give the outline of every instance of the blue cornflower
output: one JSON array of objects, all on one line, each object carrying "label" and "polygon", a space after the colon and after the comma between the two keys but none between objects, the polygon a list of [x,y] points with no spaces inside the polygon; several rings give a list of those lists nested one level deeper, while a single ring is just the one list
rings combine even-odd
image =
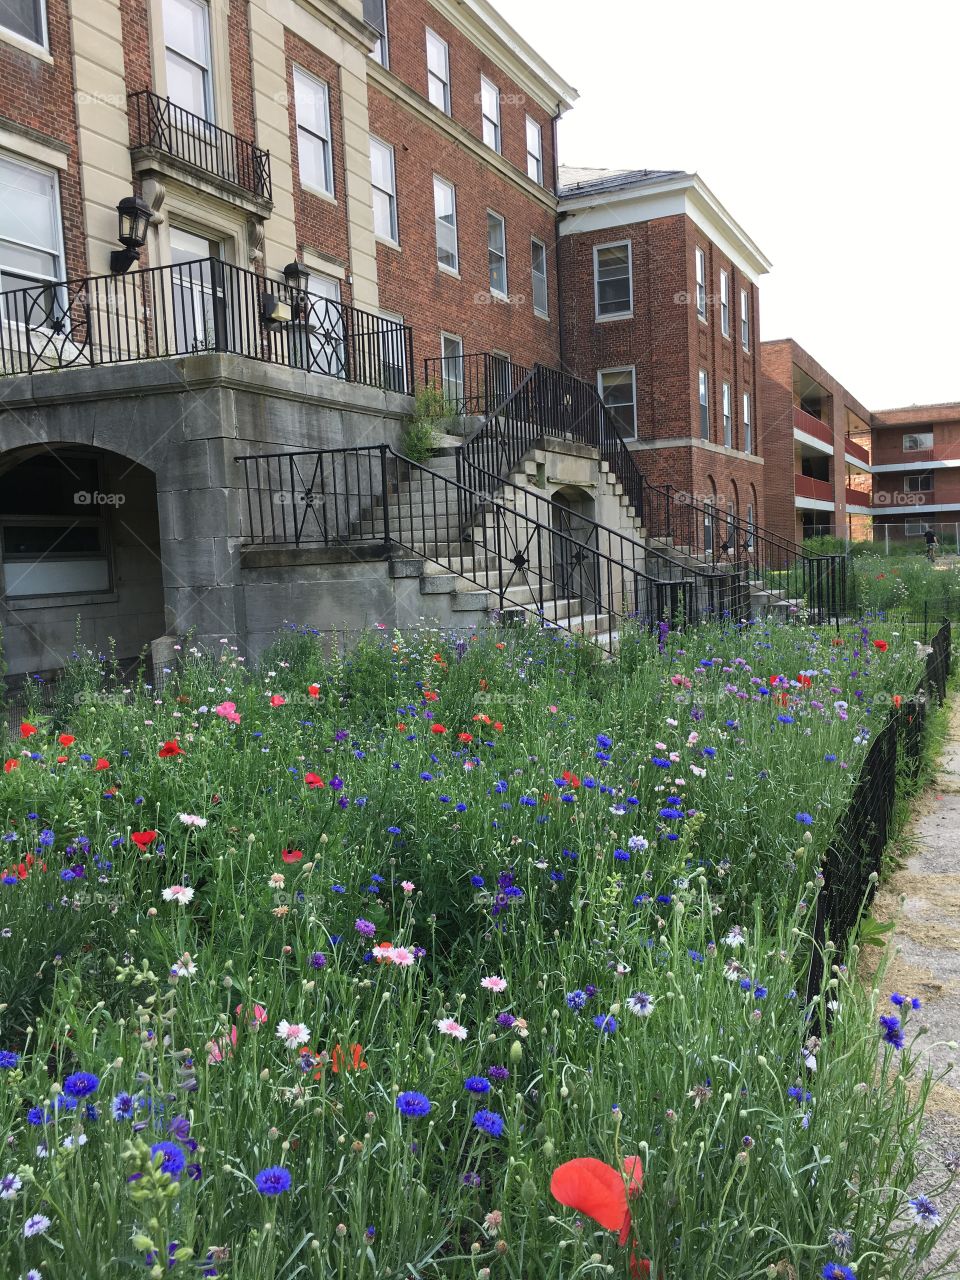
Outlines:
[{"label": "blue cornflower", "polygon": [[95,1092],[99,1086],[99,1077],[91,1073],[85,1072],[77,1072],[67,1077],[64,1082],[64,1090],[66,1094],[73,1098],[79,1099]]},{"label": "blue cornflower", "polygon": [[567,1006],[574,1012],[579,1012],[585,1007],[588,998],[586,994],[583,990],[577,989],[566,994],[565,998]]},{"label": "blue cornflower", "polygon": [[491,1137],[498,1138],[503,1135],[505,1124],[504,1119],[498,1112],[482,1109],[476,1112],[473,1118],[474,1126]]},{"label": "blue cornflower", "polygon": [[811,814],[803,812],[800,812],[795,815],[795,820],[802,825],[812,825],[814,820]]},{"label": "blue cornflower", "polygon": [[879,1022],[883,1032],[882,1039],[897,1050],[901,1050],[904,1045],[904,1036],[899,1017],[893,1015],[880,1016]]},{"label": "blue cornflower", "polygon": [[564,873],[558,870],[550,871],[550,879],[554,882],[563,882],[565,878]]},{"label": "blue cornflower", "polygon": [[760,985],[756,985],[754,989],[754,995],[757,1000],[761,1000],[766,998],[768,994],[768,989],[764,986]]},{"label": "blue cornflower", "polygon": [[898,1007],[902,1006],[907,1002],[907,998],[898,992],[893,992],[890,997],[890,1002],[894,1005]]},{"label": "blue cornflower", "polygon": [[484,887],[485,882],[483,877],[477,874],[470,876],[470,883],[472,887],[477,888]]},{"label": "blue cornflower", "polygon": [[790,724],[794,723],[794,719],[792,716],[785,714],[781,714],[777,716],[778,722],[785,724]]},{"label": "blue cornflower", "polygon": [[658,811],[660,817],[665,819],[672,820],[680,819],[684,816],[681,810],[673,808],[663,808]]},{"label": "blue cornflower", "polygon": [[277,1196],[288,1190],[293,1182],[289,1170],[281,1166],[272,1166],[259,1171],[254,1178],[254,1183],[259,1193],[265,1196]]},{"label": "blue cornflower", "polygon": [[468,1076],[464,1082],[464,1087],[468,1092],[479,1095],[489,1092],[491,1086],[489,1080],[483,1076]]},{"label": "blue cornflower", "polygon": [[827,753],[824,757],[824,761],[829,763],[836,762],[837,758],[836,754],[832,753]]},{"label": "blue cornflower", "polygon": [[654,756],[651,759],[653,764],[658,767],[666,769],[671,768],[671,762],[667,759]]},{"label": "blue cornflower", "polygon": [[922,1004],[919,998],[913,996],[910,1000],[911,1009],[918,1011],[922,1008]]},{"label": "blue cornflower", "polygon": [[20,1060],[20,1055],[13,1051],[5,1050],[0,1050],[0,1069],[10,1070],[16,1068]]},{"label": "blue cornflower", "polygon": [[160,1171],[167,1174],[173,1179],[177,1179],[184,1168],[186,1161],[185,1153],[177,1143],[168,1141],[162,1141],[155,1144],[150,1148],[151,1158],[161,1155]]},{"label": "blue cornflower", "polygon": [[397,826],[392,826],[387,828],[388,833],[392,835],[397,835],[401,834],[401,828]]},{"label": "blue cornflower", "polygon": [[822,1273],[822,1280],[856,1280],[855,1274],[850,1267],[836,1262],[831,1262],[824,1267]]},{"label": "blue cornflower", "polygon": [[433,775],[427,771],[424,771],[419,774],[421,780],[428,782],[433,780]]},{"label": "blue cornflower", "polygon": [[615,1033],[617,1029],[617,1023],[612,1014],[606,1015],[596,1015],[593,1020],[594,1025],[598,1030],[607,1035]]},{"label": "blue cornflower", "polygon": [[111,1113],[114,1119],[118,1121],[129,1119],[133,1117],[136,1107],[136,1103],[134,1097],[128,1093],[122,1092],[115,1096],[111,1104]]},{"label": "blue cornflower", "polygon": [[606,751],[612,748],[613,742],[611,738],[604,734],[601,733],[596,735],[596,743],[598,748],[603,751]]},{"label": "blue cornflower", "polygon": [[750,978],[742,978],[739,983],[740,989],[746,992],[750,991],[752,984]]},{"label": "blue cornflower", "polygon": [[405,1091],[398,1095],[395,1105],[402,1115],[413,1118],[425,1116],[432,1110],[432,1104],[425,1094],[415,1091]]},{"label": "blue cornflower", "polygon": [[614,849],[613,855],[615,860],[622,861],[630,861],[630,853],[622,848]]},{"label": "blue cornflower", "polygon": [[695,963],[703,963],[704,959],[702,953],[692,949],[688,949],[687,953],[689,958]]},{"label": "blue cornflower", "polygon": [[662,905],[669,905],[672,901],[672,896],[668,894],[657,895],[656,901]]}]

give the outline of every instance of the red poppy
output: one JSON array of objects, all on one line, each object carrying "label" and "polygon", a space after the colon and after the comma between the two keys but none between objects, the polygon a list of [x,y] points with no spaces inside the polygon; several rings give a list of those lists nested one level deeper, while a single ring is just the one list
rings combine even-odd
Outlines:
[{"label": "red poppy", "polygon": [[402,722],[399,722],[396,727],[398,732],[406,732],[407,728],[406,724]]},{"label": "red poppy", "polygon": [[176,740],[167,740],[160,749],[158,754],[160,758],[167,758],[176,756],[184,753],[183,749]]},{"label": "red poppy", "polygon": [[63,747],[67,747],[71,745],[76,741],[75,736],[67,734],[59,734],[57,741]]},{"label": "red poppy", "polygon": [[561,776],[563,780],[576,790],[581,784],[581,780],[576,774],[568,770],[563,772]]},{"label": "red poppy", "polygon": [[130,838],[132,842],[136,844],[141,851],[145,851],[148,846],[157,838],[158,832],[155,830],[146,830],[139,832],[131,832]]},{"label": "red poppy", "polygon": [[321,777],[315,773],[307,772],[304,778],[306,784],[310,789],[322,788],[326,785]]},{"label": "red poppy", "polygon": [[501,722],[494,722],[493,727],[496,731],[503,731],[505,725]]},{"label": "red poppy", "polygon": [[801,687],[807,688],[811,686],[812,680],[810,676],[803,674],[799,674],[797,680]]},{"label": "red poppy", "polygon": [[4,765],[4,772],[9,774],[15,769],[19,768],[20,764],[19,760],[12,758],[6,761]]},{"label": "red poppy", "polygon": [[270,697],[270,705],[273,707],[278,707],[285,704],[286,700],[282,695],[275,694]]},{"label": "red poppy", "polygon": [[310,684],[307,691],[310,697],[315,699],[319,698],[321,687],[319,684]]},{"label": "red poppy", "polygon": [[434,691],[424,689],[423,696],[426,701],[434,701],[438,700],[439,695]]},{"label": "red poppy", "polygon": [[302,851],[293,849],[284,849],[281,854],[281,857],[284,862],[290,864],[300,861],[304,856]]},{"label": "red poppy", "polygon": [[643,1172],[640,1157],[630,1157],[623,1163],[630,1183],[625,1185],[623,1174],[603,1161],[587,1157],[573,1159],[555,1169],[550,1184],[551,1193],[561,1203],[589,1216],[605,1228],[619,1232],[619,1244],[624,1245],[629,1236],[632,1221],[627,1200],[641,1192]]},{"label": "red poppy", "polygon": [[446,728],[441,724],[434,723],[436,724],[431,725],[431,732],[436,735],[441,735],[446,733]]},{"label": "red poppy", "polygon": [[481,722],[487,725],[491,724],[490,717],[482,713],[478,713],[473,716],[473,720]]},{"label": "red poppy", "polygon": [[110,761],[103,757],[97,759],[94,765],[94,771],[102,771],[110,768]]},{"label": "red poppy", "polygon": [[465,732],[458,733],[458,741],[464,743],[468,743],[473,741],[473,735],[469,733]]},{"label": "red poppy", "polygon": [[888,648],[888,642],[884,640],[874,640],[873,645],[879,652],[886,652]]},{"label": "red poppy", "polygon": [[331,1067],[334,1073],[338,1073],[341,1068],[347,1071],[352,1070],[363,1070],[368,1069],[368,1065],[363,1059],[363,1050],[361,1044],[351,1044],[350,1049],[350,1060],[348,1061],[342,1047],[338,1044],[333,1048]]},{"label": "red poppy", "polygon": [[64,763],[68,762],[68,757],[64,755],[61,755],[56,758],[58,763]]},{"label": "red poppy", "polygon": [[21,738],[27,738],[38,732],[37,727],[27,722],[23,722],[20,726],[20,734]]},{"label": "red poppy", "polygon": [[893,706],[898,709],[901,705],[903,700],[901,695],[893,695],[892,700]]}]

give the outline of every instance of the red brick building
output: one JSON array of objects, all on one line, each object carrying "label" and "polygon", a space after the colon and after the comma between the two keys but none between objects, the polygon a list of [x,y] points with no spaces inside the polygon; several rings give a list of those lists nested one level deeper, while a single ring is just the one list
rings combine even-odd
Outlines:
[{"label": "red brick building", "polygon": [[760,444],[765,460],[767,526],[792,542],[822,535],[858,540],[870,536],[871,492],[871,413],[832,375],[791,338],[760,343],[762,390],[762,434]]},{"label": "red brick building", "polygon": [[562,296],[561,334],[563,362],[579,375],[595,382],[608,407],[616,414],[647,479],[689,492],[698,503],[715,505],[754,525],[764,522],[764,468],[759,390],[759,278],[770,268],[768,260],[697,175],[679,172],[561,169],[559,255]]},{"label": "red brick building", "polygon": [[944,546],[957,547],[960,530],[960,403],[916,406],[878,411],[872,415],[873,508],[875,541],[921,540],[930,528]]}]

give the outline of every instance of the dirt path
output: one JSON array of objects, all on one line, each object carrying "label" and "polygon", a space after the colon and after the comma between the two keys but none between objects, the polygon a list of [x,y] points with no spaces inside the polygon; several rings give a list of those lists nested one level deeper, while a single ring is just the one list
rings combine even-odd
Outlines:
[{"label": "dirt path", "polygon": [[[891,957],[880,988],[884,1000],[894,991],[923,1000],[922,1025],[927,1029],[918,1042],[920,1054],[938,1077],[951,1062],[960,1062],[960,1053],[947,1047],[947,1041],[960,1041],[960,699],[953,698],[948,729],[933,785],[925,796],[904,840],[906,865],[887,880],[875,899],[874,916],[881,920],[896,920],[896,928],[887,941]],[[960,1154],[960,1064],[932,1089],[922,1135],[928,1161],[938,1179],[944,1173],[944,1164]],[[953,1249],[960,1248],[960,1216],[945,1235],[931,1262],[942,1261]],[[960,1202],[960,1186],[939,1199],[938,1207],[943,1215]]]}]

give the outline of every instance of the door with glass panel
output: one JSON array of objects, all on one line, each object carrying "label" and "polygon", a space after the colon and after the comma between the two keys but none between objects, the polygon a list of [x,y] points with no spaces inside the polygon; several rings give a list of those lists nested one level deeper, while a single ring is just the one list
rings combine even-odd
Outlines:
[{"label": "door with glass panel", "polygon": [[190,354],[204,351],[228,350],[226,304],[221,243],[178,227],[170,227],[171,275],[171,293],[173,354]]},{"label": "door with glass panel", "polygon": [[48,358],[55,363],[71,362],[71,353],[80,353],[76,334],[71,339],[71,321],[66,291],[60,283],[63,279],[63,254],[57,176],[55,172],[0,154],[0,371],[26,371]]},{"label": "door with glass panel", "polygon": [[314,372],[338,378],[346,377],[344,315],[340,300],[340,283],[338,279],[321,274],[311,274],[308,279],[302,350],[305,354],[303,366]]}]

